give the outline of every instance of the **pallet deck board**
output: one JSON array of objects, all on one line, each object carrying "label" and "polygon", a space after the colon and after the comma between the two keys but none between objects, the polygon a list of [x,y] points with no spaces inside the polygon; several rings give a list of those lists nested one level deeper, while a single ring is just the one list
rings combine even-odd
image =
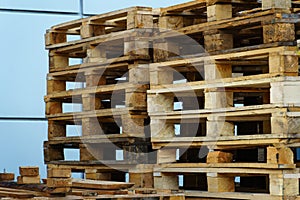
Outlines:
[{"label": "pallet deck board", "polygon": [[[61,121],[67,120],[80,119],[84,117],[100,117],[111,116],[118,117],[123,114],[128,114],[132,107],[128,107],[126,108],[122,108],[104,109],[94,111],[80,112],[75,112],[56,114],[47,116],[49,120],[63,120]],[[140,116],[143,118],[144,118],[144,116]]]},{"label": "pallet deck board", "polygon": [[147,89],[147,85],[129,83],[118,83],[120,84],[115,84],[99,86],[91,87],[83,89],[79,89],[69,90],[61,92],[57,92],[49,94],[50,95],[45,96],[45,100],[46,102],[54,99],[61,99],[63,100],[68,98],[69,99],[75,98],[79,96],[79,97],[85,94],[112,94],[112,93],[116,94],[126,89],[131,89],[129,88],[137,89],[134,91],[138,91],[140,88],[140,91],[144,91]]},{"label": "pallet deck board", "polygon": [[80,188],[93,189],[101,189],[105,190],[106,189],[111,190],[124,189],[132,187],[135,184],[131,183],[120,182],[106,181],[100,181],[90,180],[76,179],[72,179],[72,187]]},{"label": "pallet deck board", "polygon": [[248,148],[252,146],[254,147],[259,146],[267,146],[276,144],[280,145],[281,144],[288,146],[299,145],[300,140],[298,135],[290,135],[280,134],[282,135],[274,134],[262,134],[260,135],[256,135],[234,136],[221,136],[211,137],[207,136],[199,137],[182,137],[160,138],[151,138],[152,145],[154,149],[159,149],[166,146],[175,148],[178,147],[195,147],[210,146],[214,146],[214,149],[219,149],[224,150]]}]

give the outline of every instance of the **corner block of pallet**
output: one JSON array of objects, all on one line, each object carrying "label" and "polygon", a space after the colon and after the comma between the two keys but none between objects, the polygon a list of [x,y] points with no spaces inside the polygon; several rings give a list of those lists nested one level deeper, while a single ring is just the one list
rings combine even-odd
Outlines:
[{"label": "corner block of pallet", "polygon": [[48,123],[48,139],[54,138],[57,137],[66,137],[66,125],[65,123],[61,123],[56,121],[53,121],[49,120]]},{"label": "corner block of pallet", "polygon": [[264,9],[277,8],[286,9],[290,9],[292,6],[291,0],[262,0],[262,8]]},{"label": "corner block of pallet", "polygon": [[[269,73],[283,73],[290,76],[298,76],[298,57],[296,54],[296,48],[290,47],[291,48],[287,48],[283,51],[286,51],[287,55],[286,56],[284,52],[278,52],[270,53],[269,56]],[[289,53],[287,52],[292,52],[292,54],[288,55]]]},{"label": "corner block of pallet", "polygon": [[111,179],[111,173],[107,172],[98,172],[98,170],[96,169],[86,169],[85,172],[85,178],[88,179],[95,180],[110,181]]},{"label": "corner block of pallet", "polygon": [[207,6],[207,20],[210,21],[214,21],[226,19],[232,18],[232,5],[230,4],[213,4],[215,5],[211,5]]},{"label": "corner block of pallet", "polygon": [[225,117],[216,117],[212,116],[207,118],[207,130],[206,135],[209,137],[229,136],[234,136],[234,124],[231,122],[227,122],[225,119]]},{"label": "corner block of pallet", "polygon": [[272,114],[271,121],[271,130],[272,134],[298,134],[300,129],[300,121],[299,112],[290,112],[286,113],[281,114],[283,115],[277,114]]},{"label": "corner block of pallet", "polygon": [[151,131],[151,137],[162,138],[166,138],[175,136],[175,129],[174,125],[166,122],[165,120],[161,119],[151,119],[150,125]]},{"label": "corner block of pallet", "polygon": [[235,190],[235,188],[234,177],[233,177],[222,175],[215,173],[207,173],[208,191],[209,192],[234,192]]},{"label": "corner block of pallet", "polygon": [[177,174],[169,173],[154,172],[154,188],[158,189],[167,190],[178,190],[179,188],[179,186]]},{"label": "corner block of pallet", "polygon": [[122,120],[122,133],[130,136],[137,137],[145,137],[145,120],[144,118],[137,115],[133,115],[127,114],[129,115],[123,115],[121,116]]},{"label": "corner block of pallet", "polygon": [[215,151],[213,152],[209,152],[207,156],[207,163],[228,163],[232,162],[233,156],[231,153],[223,152],[219,151]]},{"label": "corner block of pallet", "polygon": [[13,181],[14,181],[15,177],[15,174],[13,173],[0,173],[0,182]]},{"label": "corner block of pallet", "polygon": [[104,133],[104,132],[101,127],[100,122],[99,122],[97,117],[90,117],[86,118],[83,118],[82,121],[82,136],[100,135],[103,135]]},{"label": "corner block of pallet", "polygon": [[45,35],[45,42],[46,46],[55,44],[60,43],[66,42],[67,40],[67,34],[65,33],[59,33],[49,30],[48,30]]},{"label": "corner block of pallet", "polygon": [[83,23],[80,28],[80,34],[82,39],[88,38],[91,37],[105,34],[105,26],[95,24],[91,24],[87,22],[83,22]]},{"label": "corner block of pallet", "polygon": [[71,169],[69,168],[49,168],[47,171],[47,177],[50,178],[71,178]]},{"label": "corner block of pallet", "polygon": [[263,25],[263,37],[264,43],[283,42],[295,41],[295,25],[291,23],[277,23],[273,24]]},{"label": "corner block of pallet", "polygon": [[70,178],[47,178],[47,187],[54,188],[58,188],[71,187],[72,185],[72,179]]},{"label": "corner block of pallet", "polygon": [[271,82],[271,86],[270,93],[271,94],[270,99],[271,103],[276,104],[282,104],[288,106],[299,106],[300,104],[300,78],[299,80],[296,76],[295,79],[293,76],[293,79],[285,81],[279,82]]},{"label": "corner block of pallet", "polygon": [[267,163],[274,164],[294,164],[294,155],[293,151],[290,148],[286,147],[282,147],[278,148],[274,147],[267,147]]},{"label": "corner block of pallet", "polygon": [[[292,196],[297,196],[299,193],[299,182],[298,178],[296,178],[288,177],[289,172],[285,172],[282,174],[271,174],[269,175],[270,183],[269,187],[270,193],[271,195],[282,196],[287,196],[285,197]],[[293,174],[296,172],[292,172],[289,174]]]},{"label": "corner block of pallet", "polygon": [[36,176],[18,176],[17,179],[17,183],[20,184],[39,184],[40,182],[40,175]]},{"label": "corner block of pallet", "polygon": [[149,10],[147,11],[143,11],[135,10],[128,12],[127,19],[127,30],[131,29],[146,28],[153,28],[153,17],[152,10],[147,9]]}]

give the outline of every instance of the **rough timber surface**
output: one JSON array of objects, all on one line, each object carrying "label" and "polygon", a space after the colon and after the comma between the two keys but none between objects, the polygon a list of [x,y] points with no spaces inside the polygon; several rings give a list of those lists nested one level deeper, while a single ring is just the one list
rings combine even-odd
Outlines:
[{"label": "rough timber surface", "polygon": [[[268,194],[254,193],[248,193],[242,192],[244,193],[234,192],[217,193],[207,192],[189,191],[185,191],[185,195],[187,200],[198,200],[217,199],[223,200],[226,199],[253,200],[261,199],[268,200],[283,200],[281,199],[285,197],[279,196],[273,196]],[[295,197],[296,200],[300,199],[300,197]]]},{"label": "rough timber surface", "polygon": [[73,65],[69,66],[67,65],[63,67],[50,69],[50,73],[49,76],[50,78],[55,77],[69,77],[67,78],[75,77],[79,74],[81,73],[88,72],[90,68],[101,71],[105,74],[105,70],[110,70],[123,69],[128,70],[128,62],[131,62],[139,60],[149,60],[149,56],[143,56],[139,55],[135,56],[130,55],[128,56],[121,56],[117,58],[112,58],[102,62],[90,62],[77,65]]},{"label": "rough timber surface", "polygon": [[[175,30],[180,33],[188,35],[198,33],[202,33],[200,32],[222,29],[244,28],[245,28],[253,26],[256,23],[260,23],[265,22],[263,23],[271,22],[273,19],[273,22],[283,22],[283,20],[289,21],[294,23],[298,23],[299,21],[297,19],[297,14],[294,14],[276,13],[276,9],[272,9],[264,11],[263,11],[248,15],[244,16],[235,17],[228,19],[219,20],[210,22],[202,23],[185,27]],[[169,37],[173,37],[177,35],[168,34],[162,35],[161,36]]]},{"label": "rough timber surface", "polygon": [[287,135],[271,134],[263,134],[261,135],[234,136],[205,137],[181,137],[159,138],[161,137],[155,138],[155,137],[151,139],[153,148],[155,149],[159,149],[167,145],[174,148],[179,147],[192,147],[213,146],[215,150],[230,150],[246,148],[252,147],[263,146],[279,145],[284,145],[288,147],[299,146],[300,144],[299,135],[291,135],[285,136]]}]

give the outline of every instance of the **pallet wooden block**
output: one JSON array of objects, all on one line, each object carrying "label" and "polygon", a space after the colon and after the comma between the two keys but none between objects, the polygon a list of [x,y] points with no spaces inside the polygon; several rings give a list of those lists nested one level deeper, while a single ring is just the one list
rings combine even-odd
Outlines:
[{"label": "pallet wooden block", "polygon": [[232,162],[232,155],[233,154],[224,152],[216,151],[214,152],[209,152],[207,156],[207,161],[205,162],[210,163],[228,163]]},{"label": "pallet wooden block", "polygon": [[154,187],[157,189],[175,190],[177,190],[179,189],[178,184],[178,177],[174,174],[166,174],[159,172],[154,172]]},{"label": "pallet wooden block", "polygon": [[278,1],[274,0],[262,0],[262,7],[263,9],[276,8],[287,9],[291,8],[291,0],[276,0]]},{"label": "pallet wooden block", "polygon": [[18,176],[17,179],[17,183],[20,184],[40,184],[40,175],[36,176]]},{"label": "pallet wooden block", "polygon": [[72,179],[70,178],[47,178],[47,186],[51,188],[62,188],[71,187],[72,185]]},{"label": "pallet wooden block", "polygon": [[288,77],[292,79],[281,82],[277,82],[271,83],[270,100],[271,103],[280,103],[286,105],[296,106],[300,103],[298,103],[299,85],[298,78],[296,77],[293,79],[292,77]]},{"label": "pallet wooden block", "polygon": [[286,147],[278,147],[280,148],[272,147],[268,147],[267,150],[267,163],[285,164],[294,164],[294,155],[291,149]]},{"label": "pallet wooden block", "polygon": [[154,187],[153,167],[153,165],[150,165],[140,164],[141,165],[137,165],[134,169],[130,169],[129,172],[129,182],[135,183],[134,184],[134,188],[146,188],[150,190]]},{"label": "pallet wooden block", "polygon": [[13,181],[15,178],[15,174],[13,173],[0,173],[0,182],[7,181]]},{"label": "pallet wooden block", "polygon": [[111,173],[105,172],[107,173],[103,172],[98,172],[98,170],[96,169],[86,169],[85,172],[85,177],[86,179],[97,180],[107,181],[111,180]]},{"label": "pallet wooden block", "polygon": [[214,173],[207,173],[208,188],[208,192],[234,192],[235,190],[234,181],[234,177],[229,177],[222,175],[221,175]]},{"label": "pallet wooden block", "polygon": [[285,178],[285,173],[282,174],[276,175],[269,174],[270,180],[270,194],[273,195],[280,196],[284,196],[288,197],[295,196],[299,195],[299,182],[297,178]]},{"label": "pallet wooden block", "polygon": [[68,168],[49,168],[47,171],[47,176],[50,178],[71,178],[71,170]]},{"label": "pallet wooden block", "polygon": [[21,166],[23,167],[19,167],[19,172],[21,176],[38,176],[39,174],[39,167],[33,166]]}]

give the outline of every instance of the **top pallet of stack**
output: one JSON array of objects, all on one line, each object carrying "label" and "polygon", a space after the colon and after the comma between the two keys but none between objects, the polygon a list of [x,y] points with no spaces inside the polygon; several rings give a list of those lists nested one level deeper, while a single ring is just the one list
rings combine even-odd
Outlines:
[{"label": "top pallet of stack", "polygon": [[[196,0],[185,3],[179,4],[161,9],[161,15],[170,15],[174,14],[193,15],[199,14],[206,18],[207,17],[209,18],[210,16],[206,16],[207,7],[212,6],[223,4],[231,5],[232,9],[231,11],[234,17],[242,14],[248,12],[252,12],[256,10],[266,10],[272,8],[289,10],[293,7],[293,12],[297,12],[299,7],[299,1],[295,1],[287,0],[283,1],[269,0]],[[223,9],[219,11],[224,11]]]},{"label": "top pallet of stack", "polygon": [[[257,49],[279,46],[294,46],[296,41],[299,37],[299,2],[288,0],[267,0],[257,1],[251,0],[247,1],[239,0],[198,0],[161,9],[158,25],[161,33],[153,38],[154,48],[161,45],[165,41],[174,44],[179,41],[182,41],[180,54],[185,56],[198,54],[202,52],[191,51],[191,46],[182,40],[187,36],[205,48],[205,51],[211,54],[219,54],[249,50],[249,47]],[[157,60],[154,55],[155,62],[167,60],[165,56]]]},{"label": "top pallet of stack", "polygon": [[[73,35],[78,35],[82,37],[71,44],[76,44],[76,42],[88,42],[90,38],[98,36],[97,38],[101,40],[101,39],[106,40],[110,38],[116,39],[118,36],[118,32],[128,30],[128,33],[130,33],[129,29],[142,28],[152,28],[154,11],[153,13],[152,8],[146,7],[132,7],[128,8],[119,10],[82,19],[75,20],[68,22],[56,25],[52,27],[47,32],[45,36],[47,49],[53,49],[58,48],[67,44],[68,40],[68,36]],[[150,27],[146,24],[142,23],[139,23],[139,18],[146,17],[144,16],[149,16],[150,23]],[[123,37],[126,33],[122,33],[119,37]]]}]

